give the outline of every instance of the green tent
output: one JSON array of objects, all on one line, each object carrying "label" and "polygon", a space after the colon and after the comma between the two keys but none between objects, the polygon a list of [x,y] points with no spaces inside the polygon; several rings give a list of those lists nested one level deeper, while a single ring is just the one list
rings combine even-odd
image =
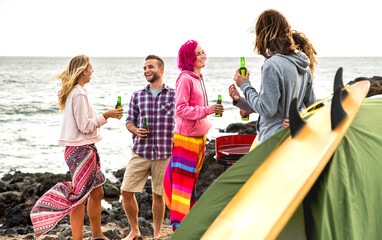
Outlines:
[{"label": "green tent", "polygon": [[[278,238],[281,239],[382,239],[382,203],[382,174],[378,174],[382,166],[382,139],[382,126],[379,122],[382,118],[382,99],[366,99],[362,105],[356,117],[339,145],[332,158],[304,200],[303,207],[299,208]],[[215,180],[194,206],[174,233],[171,239],[199,239],[242,186],[253,173],[277,146],[281,144],[289,135],[289,128],[284,128],[243,157],[234,165]]]}]

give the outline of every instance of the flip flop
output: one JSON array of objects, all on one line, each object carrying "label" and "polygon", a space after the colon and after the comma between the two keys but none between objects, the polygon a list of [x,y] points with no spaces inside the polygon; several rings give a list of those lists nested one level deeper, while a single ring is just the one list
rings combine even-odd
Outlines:
[{"label": "flip flop", "polygon": [[[133,238],[133,240],[143,240],[142,236],[138,236],[138,237]],[[121,240],[126,239],[127,239],[127,235],[126,237]]]},{"label": "flip flop", "polygon": [[161,240],[161,236],[160,236],[156,238],[155,237],[153,238],[149,238],[149,240]]}]

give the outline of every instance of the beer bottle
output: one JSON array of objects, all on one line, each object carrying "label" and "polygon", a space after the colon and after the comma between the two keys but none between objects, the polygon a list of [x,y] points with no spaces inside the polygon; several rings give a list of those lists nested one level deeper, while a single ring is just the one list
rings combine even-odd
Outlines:
[{"label": "beer bottle", "polygon": [[[115,107],[115,109],[118,109],[123,108],[121,104],[121,96],[118,96],[117,103]],[[123,116],[119,117],[119,120],[121,117]]]},{"label": "beer bottle", "polygon": [[245,58],[243,57],[241,57],[241,65],[239,69],[239,73],[243,76],[246,76],[247,72],[247,68],[245,66]]},{"label": "beer bottle", "polygon": [[118,96],[117,105],[116,103],[115,109],[119,109],[122,108],[121,101],[121,96]]},{"label": "beer bottle", "polygon": [[[221,104],[222,102],[221,95],[218,95],[218,97],[217,104]],[[215,117],[222,117],[222,113],[215,113]]]},{"label": "beer bottle", "polygon": [[[143,124],[142,128],[146,129],[148,131],[149,130],[147,124],[147,120],[145,117],[143,120]],[[148,138],[148,134],[145,136],[141,138]]]}]

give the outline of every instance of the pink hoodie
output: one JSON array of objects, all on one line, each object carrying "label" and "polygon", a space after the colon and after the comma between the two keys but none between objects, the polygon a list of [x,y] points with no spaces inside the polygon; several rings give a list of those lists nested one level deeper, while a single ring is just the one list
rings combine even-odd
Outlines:
[{"label": "pink hoodie", "polygon": [[175,132],[181,135],[186,136],[198,137],[206,135],[211,127],[211,125],[207,118],[208,115],[212,114],[212,107],[208,107],[208,101],[203,79],[198,77],[194,72],[185,70],[181,72],[176,82],[175,128]]}]

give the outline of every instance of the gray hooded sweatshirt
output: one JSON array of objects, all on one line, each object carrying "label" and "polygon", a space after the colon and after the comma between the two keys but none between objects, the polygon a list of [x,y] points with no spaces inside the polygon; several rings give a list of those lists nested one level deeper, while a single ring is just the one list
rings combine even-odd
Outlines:
[{"label": "gray hooded sweatshirt", "polygon": [[244,94],[245,98],[241,98],[238,102],[234,102],[234,105],[249,112],[256,112],[259,114],[258,127],[258,140],[257,144],[259,144],[281,129],[282,122],[289,114],[289,109],[292,99],[296,97],[298,100],[298,105],[300,112],[308,106],[312,104],[316,101],[315,95],[312,86],[312,76],[309,67],[310,62],[308,58],[303,52],[288,56],[288,55],[277,54],[265,60],[262,68],[261,85],[259,93],[251,85],[249,81],[244,82],[240,87]]}]

